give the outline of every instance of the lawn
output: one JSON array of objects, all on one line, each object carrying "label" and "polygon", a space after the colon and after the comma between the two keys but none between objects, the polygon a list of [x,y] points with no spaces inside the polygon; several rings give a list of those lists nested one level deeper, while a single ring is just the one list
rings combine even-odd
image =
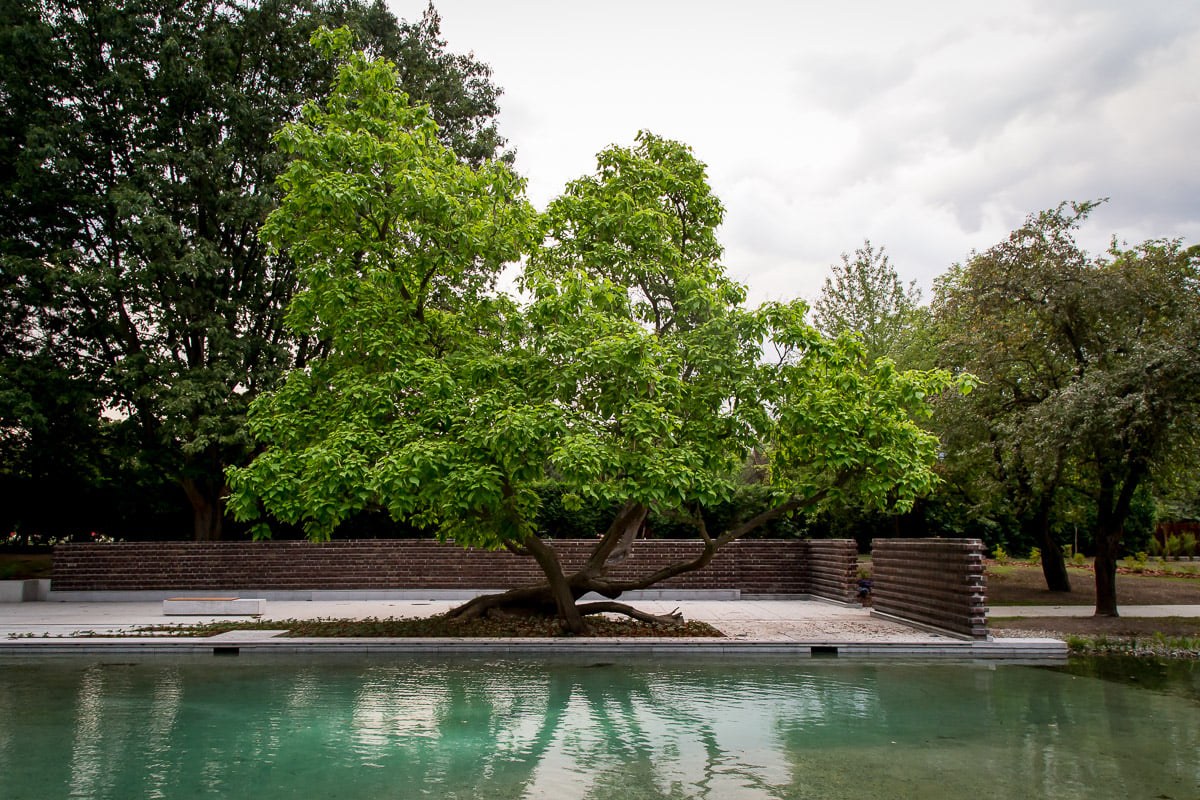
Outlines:
[{"label": "lawn", "polygon": [[[1200,617],[1165,617],[995,617],[989,618],[989,628],[998,636],[1052,636],[1066,640],[1074,653],[1186,658],[1200,658]],[[1046,590],[1039,564],[1012,562],[1003,565],[989,562],[987,572],[988,606],[1053,605],[1092,606],[1095,599],[1094,575],[1090,565],[1069,567],[1072,589],[1071,593],[1053,593]],[[1137,572],[1121,568],[1117,578],[1118,605],[1127,607],[1141,605],[1200,605],[1200,566],[1193,562],[1168,562]]]},{"label": "lawn", "polygon": [[[989,606],[1026,605],[1095,605],[1095,581],[1090,562],[1084,566],[1070,565],[1068,569],[1072,590],[1067,594],[1047,591],[1040,566],[1029,562],[1012,562],[1003,565],[987,562],[987,593]],[[1200,562],[1168,562],[1140,574],[1121,569],[1117,579],[1117,605],[1200,604]]]},{"label": "lawn", "polygon": [[10,580],[44,578],[50,578],[52,558],[50,554],[0,553],[0,580]]}]

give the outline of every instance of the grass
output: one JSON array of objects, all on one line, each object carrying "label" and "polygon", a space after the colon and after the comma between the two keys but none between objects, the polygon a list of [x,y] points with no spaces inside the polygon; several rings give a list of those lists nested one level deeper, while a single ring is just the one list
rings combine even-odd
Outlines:
[{"label": "grass", "polygon": [[[1073,654],[1200,659],[1200,618],[1178,617],[1018,617],[990,617],[989,626],[997,636],[1050,636],[1065,640]],[[1039,564],[1021,563],[995,566],[988,564],[988,602],[991,607],[1033,605],[1089,606],[1095,603],[1094,574],[1090,566],[1068,566],[1073,591],[1067,594],[1047,592]],[[1186,568],[1196,566],[1190,562],[1168,562],[1168,566],[1181,568],[1138,573],[1121,570],[1117,579],[1118,606],[1200,604],[1200,578]]]},{"label": "grass", "polygon": [[[1040,565],[1028,562],[1010,562],[1004,566],[987,562],[987,585],[988,603],[992,606],[1048,605],[1070,605],[1089,606],[1095,603],[1095,579],[1090,562],[1082,566],[1069,564],[1067,569],[1073,591],[1066,593],[1049,592],[1046,588]],[[1167,562],[1168,570],[1137,574],[1120,569],[1117,579],[1117,598],[1120,605],[1200,604],[1200,570],[1194,573],[1187,571],[1189,567],[1200,566],[1192,562]]]},{"label": "grass", "polygon": [[1178,636],[1168,636],[1157,632],[1149,637],[1130,637],[1084,636],[1068,635],[1064,638],[1072,655],[1087,656],[1116,656],[1144,658],[1161,658],[1200,659],[1200,637]]},{"label": "grass", "polygon": [[43,554],[26,554],[0,553],[0,580],[16,580],[49,578],[51,573],[52,557],[49,553]]}]

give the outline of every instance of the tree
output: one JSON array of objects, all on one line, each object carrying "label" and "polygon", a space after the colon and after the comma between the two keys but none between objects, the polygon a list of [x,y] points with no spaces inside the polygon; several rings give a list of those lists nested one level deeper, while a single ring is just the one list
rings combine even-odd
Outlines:
[{"label": "tree", "polygon": [[[312,538],[327,538],[339,522],[360,509],[380,506],[395,518],[421,521],[464,546],[503,547],[537,560],[546,582],[476,599],[451,612],[463,618],[511,607],[558,615],[570,632],[583,631],[585,615],[609,611],[648,616],[614,600],[622,593],[706,566],[720,548],[780,516],[849,494],[903,507],[931,486],[936,441],[911,421],[926,397],[951,383],[945,373],[900,373],[888,363],[867,364],[855,339],[827,340],[805,324],[802,302],[742,309],[746,290],[725,276],[715,232],[724,210],[707,185],[704,167],[684,145],[642,132],[634,145],[603,150],[595,173],[573,182],[539,219],[522,197],[522,186],[501,163],[464,167],[437,141],[429,114],[396,92],[397,72],[390,65],[355,54],[340,69],[329,102],[311,108],[278,139],[293,159],[283,181],[288,193],[263,230],[267,240],[296,258],[304,285],[288,312],[289,325],[329,343],[328,350],[251,405],[250,425],[264,449],[251,465],[229,471],[235,514],[257,520],[265,514],[306,526]],[[564,489],[563,502],[610,500],[618,510],[582,568],[567,575],[552,546],[536,536],[540,484],[551,477]],[[691,524],[697,540],[696,556],[626,581],[609,576],[651,509]],[[709,532],[703,511],[734,493],[745,458],[756,445],[770,453],[771,503],[754,516]],[[498,270],[524,253],[524,307],[490,289]],[[768,338],[783,356],[777,364],[761,361]],[[580,605],[576,600],[593,590],[610,600]],[[337,33],[318,37],[324,47],[339,46]]]},{"label": "tree", "polygon": [[1151,481],[1155,469],[1167,463],[1174,446],[1195,436],[1200,376],[1200,249],[1184,249],[1179,241],[1151,241],[1125,251],[1114,245],[1107,257],[1092,259],[1075,245],[1074,231],[1095,203],[1067,204],[1031,217],[1006,240],[955,269],[943,280],[936,305],[946,338],[948,363],[977,372],[986,388],[961,404],[976,423],[975,447],[991,450],[995,477],[1014,498],[1019,513],[1043,535],[1043,556],[1060,550],[1047,533],[1055,496],[1068,470],[1087,485],[1095,510],[1097,615],[1116,616],[1115,567],[1123,531],[1139,488]]},{"label": "tree", "polygon": [[[253,449],[243,422],[249,401],[323,348],[322,342],[286,332],[281,318],[295,288],[295,267],[285,258],[269,256],[256,233],[279,196],[274,182],[284,163],[269,137],[329,81],[333,68],[305,44],[320,22],[349,23],[365,46],[402,64],[405,90],[430,103],[442,137],[474,164],[496,156],[503,145],[494,125],[499,90],[489,82],[489,69],[471,57],[447,53],[432,6],[418,23],[398,23],[381,2],[294,0],[211,0],[66,3],[11,0],[3,6],[0,88],[3,160],[0,174],[3,287],[9,304],[38,301],[35,324],[26,325],[6,369],[44,369],[78,378],[78,414],[96,419],[101,410],[128,418],[138,437],[141,460],[181,485],[191,505],[196,539],[221,537],[225,465],[243,463]],[[6,416],[5,428],[24,432],[27,422]],[[53,445],[74,449],[70,437]]]},{"label": "tree", "polygon": [[[927,369],[932,367],[927,310],[919,306],[921,294],[915,282],[903,284],[882,247],[876,249],[868,239],[851,255],[843,252],[840,265],[833,265],[813,310],[814,325],[821,333],[831,337],[852,333],[861,340],[869,363],[888,357],[900,367]],[[852,536],[864,550],[881,530],[889,530],[900,536],[909,527],[923,528],[923,506],[919,504],[904,516],[859,506],[830,507],[810,524],[827,528],[831,535]]]},{"label": "tree", "polygon": [[864,240],[864,245],[855,251],[853,259],[843,252],[841,265],[833,265],[814,308],[814,325],[824,334],[832,337],[848,331],[860,335],[869,361],[888,356],[899,361],[906,348],[907,335],[918,311],[921,294],[914,281],[904,286],[881,246],[877,251],[868,240]]}]

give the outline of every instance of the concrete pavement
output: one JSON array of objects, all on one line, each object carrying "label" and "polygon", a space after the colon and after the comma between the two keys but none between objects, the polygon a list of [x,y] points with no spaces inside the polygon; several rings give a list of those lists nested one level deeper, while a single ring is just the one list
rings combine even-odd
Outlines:
[{"label": "concrete pavement", "polygon": [[[1052,606],[991,606],[988,613],[991,618],[1012,617],[1093,617],[1094,607],[1090,605],[1056,605]],[[1159,617],[1200,617],[1200,605],[1120,605],[1119,610],[1120,616],[1137,618],[1142,617],[1152,618]]]},{"label": "concrete pavement", "polygon": [[[373,639],[285,637],[286,624],[265,631],[236,631],[211,637],[128,636],[140,627],[208,622],[235,617],[164,616],[161,601],[119,602],[33,602],[0,604],[0,656],[105,653],[154,654],[213,654],[249,652],[298,653],[416,653],[436,654],[485,653],[524,656],[557,653],[615,656],[625,654],[704,656],[742,655],[849,656],[884,658],[939,658],[1033,662],[1061,662],[1067,655],[1064,642],[1043,638],[972,641],[914,628],[872,616],[870,609],[806,600],[632,600],[631,605],[659,615],[678,609],[686,619],[708,622],[726,634],[726,638],[568,639]],[[268,600],[262,620],[334,618],[349,619],[426,616],[444,612],[462,600],[385,599],[381,600]]]},{"label": "concrete pavement", "polygon": [[[871,617],[870,610],[816,601],[772,600],[634,600],[630,604],[649,613],[666,614],[678,609],[686,619],[708,622],[731,638],[782,641],[820,639],[924,641],[932,635],[899,624]],[[69,637],[74,634],[128,633],[147,626],[200,623],[245,617],[221,616],[164,616],[161,602],[43,602],[0,605],[0,637]],[[353,619],[432,616],[446,612],[463,601],[442,599],[416,600],[389,599],[385,600],[269,600],[261,620]]]}]

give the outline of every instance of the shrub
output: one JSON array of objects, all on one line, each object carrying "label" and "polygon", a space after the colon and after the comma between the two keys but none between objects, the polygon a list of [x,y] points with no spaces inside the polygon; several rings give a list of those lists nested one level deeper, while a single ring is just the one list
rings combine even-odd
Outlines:
[{"label": "shrub", "polygon": [[1181,535],[1181,550],[1180,555],[1195,556],[1197,547],[1197,538],[1195,534],[1190,533],[1186,533]]}]

